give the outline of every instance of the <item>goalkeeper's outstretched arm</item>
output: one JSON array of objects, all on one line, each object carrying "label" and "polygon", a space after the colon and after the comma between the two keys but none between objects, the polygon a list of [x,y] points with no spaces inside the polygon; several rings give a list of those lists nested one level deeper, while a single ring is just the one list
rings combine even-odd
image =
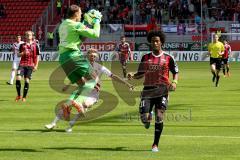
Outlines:
[{"label": "goalkeeper's outstretched arm", "polygon": [[89,27],[84,26],[84,24],[82,24],[83,26],[79,29],[77,29],[77,31],[80,35],[81,36],[91,38],[99,38],[100,34],[100,24],[102,16],[102,14],[98,11],[93,9],[84,14],[84,23],[89,25],[93,27],[91,28],[87,28]]}]

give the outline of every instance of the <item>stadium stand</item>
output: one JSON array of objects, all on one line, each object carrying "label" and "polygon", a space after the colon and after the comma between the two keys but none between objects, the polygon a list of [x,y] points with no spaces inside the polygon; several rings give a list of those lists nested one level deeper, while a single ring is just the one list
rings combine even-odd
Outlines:
[{"label": "stadium stand", "polygon": [[[118,41],[120,36],[124,34],[126,35],[126,28],[132,27],[128,34],[132,34],[131,31],[136,26],[128,26],[132,24],[138,25],[148,31],[152,28],[158,28],[164,30],[167,36],[167,41],[172,42],[182,42],[201,41],[200,31],[202,26],[203,39],[205,39],[206,35],[217,30],[224,32],[230,31],[231,25],[240,22],[240,2],[237,0],[225,1],[227,0],[201,0],[203,1],[195,0],[138,0],[134,1],[124,0],[61,0],[61,15],[57,14],[57,0],[0,0],[0,4],[4,7],[0,7],[1,12],[4,16],[0,16],[0,43],[12,43],[15,34],[22,34],[27,30],[31,29],[36,33],[36,37],[41,43],[44,48],[57,49],[57,30],[59,22],[66,17],[66,12],[69,4],[78,4],[81,8],[83,12],[85,12],[92,8],[98,9],[103,14],[101,34],[101,38],[94,40],[86,40],[93,42]],[[146,41],[144,36],[139,36],[135,34],[135,36],[131,35],[127,36],[133,41],[138,42],[144,42]],[[47,33],[54,33],[54,48],[48,45],[47,40]],[[201,7],[200,2],[202,2],[202,9]],[[155,23],[151,23],[153,19]]]},{"label": "stadium stand", "polygon": [[27,0],[21,1],[23,0],[10,0],[12,1],[6,0],[0,0],[0,3],[4,6],[6,15],[4,17],[0,18],[0,36],[1,34],[0,41],[3,43],[11,43],[14,38],[15,35],[18,34],[23,35],[26,30],[32,30],[32,26],[36,23],[37,20],[42,14],[47,7],[49,3],[49,0],[45,1]]}]

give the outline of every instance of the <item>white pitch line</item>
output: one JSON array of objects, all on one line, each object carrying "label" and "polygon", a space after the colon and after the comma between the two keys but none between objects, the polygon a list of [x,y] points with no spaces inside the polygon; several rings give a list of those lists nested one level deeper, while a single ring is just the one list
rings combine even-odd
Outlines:
[{"label": "white pitch line", "polygon": [[[53,134],[76,135],[91,135],[108,136],[153,136],[153,134],[144,134],[138,133],[140,134],[134,133],[107,133],[97,132],[93,133],[79,132],[65,133],[67,132],[57,132],[53,130],[53,131],[46,132],[36,131],[20,131],[6,130],[4,131],[0,131],[0,133],[6,133],[29,134]],[[240,139],[240,137],[236,136],[222,136],[214,135],[210,136],[206,135],[165,135],[163,134],[162,136],[170,137],[185,138],[213,138],[230,139]]]},{"label": "white pitch line", "polygon": [[212,135],[214,136],[200,135],[191,135],[193,136],[189,135],[162,135],[165,136],[173,137],[186,138],[215,138],[230,139],[240,139],[240,137],[236,136],[218,136],[216,135],[217,136]]}]

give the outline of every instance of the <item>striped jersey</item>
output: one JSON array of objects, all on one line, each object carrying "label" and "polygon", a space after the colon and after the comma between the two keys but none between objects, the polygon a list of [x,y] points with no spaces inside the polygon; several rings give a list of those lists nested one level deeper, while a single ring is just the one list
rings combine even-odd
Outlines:
[{"label": "striped jersey", "polygon": [[137,74],[142,75],[140,74],[144,74],[144,78],[145,77],[143,85],[146,87],[147,86],[151,86],[168,85],[170,84],[169,75],[169,71],[173,74],[177,74],[178,72],[178,66],[173,57],[168,54],[164,52],[163,52],[159,55],[154,55],[154,53],[145,54],[142,58],[140,63],[139,66]]},{"label": "striped jersey", "polygon": [[225,44],[224,47],[224,53],[222,57],[222,58],[227,59],[228,58],[230,53],[231,53],[231,46],[229,44]]},{"label": "striped jersey", "polygon": [[125,41],[123,45],[122,43],[118,45],[117,50],[119,53],[119,57],[121,61],[125,61],[128,60],[129,57],[131,52],[130,44],[126,42]]},{"label": "striped jersey", "polygon": [[28,43],[24,43],[20,45],[20,47],[19,52],[21,53],[22,52],[26,52],[26,54],[22,56],[21,57],[21,58],[19,66],[28,66],[33,67],[35,66],[37,61],[37,57],[39,54],[39,50],[38,45],[34,42],[30,44]]}]

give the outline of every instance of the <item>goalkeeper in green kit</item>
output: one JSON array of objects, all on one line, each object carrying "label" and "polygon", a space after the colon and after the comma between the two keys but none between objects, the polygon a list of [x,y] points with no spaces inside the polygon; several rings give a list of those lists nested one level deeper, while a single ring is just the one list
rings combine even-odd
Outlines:
[{"label": "goalkeeper in green kit", "polygon": [[[79,105],[84,98],[79,98],[79,95],[87,95],[91,90],[96,85],[95,74],[88,60],[79,49],[80,45],[84,40],[86,38],[98,38],[100,35],[100,23],[102,16],[100,12],[93,9],[84,14],[84,23],[80,22],[82,13],[80,8],[76,5],[71,5],[68,10],[67,19],[63,21],[60,25],[59,30],[60,43],[59,44],[59,56],[60,54],[59,61],[61,66],[72,84],[78,84],[78,89],[72,93],[72,94],[68,99],[62,106],[63,118],[68,120],[72,106],[76,108],[78,112],[82,112],[83,108]],[[93,27],[89,29],[85,24]]]}]

